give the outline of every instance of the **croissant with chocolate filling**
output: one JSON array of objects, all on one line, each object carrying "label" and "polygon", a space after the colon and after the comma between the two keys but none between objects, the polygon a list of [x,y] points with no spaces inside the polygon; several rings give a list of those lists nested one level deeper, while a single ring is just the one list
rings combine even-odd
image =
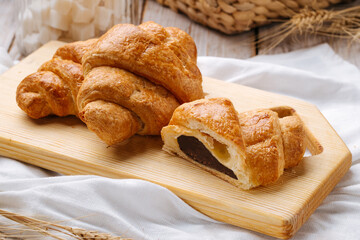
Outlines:
[{"label": "croissant with chocolate filling", "polygon": [[[215,175],[243,189],[249,189],[261,185],[266,185],[274,182],[282,175],[284,168],[295,166],[301,161],[305,151],[305,133],[303,125],[299,117],[289,108],[266,109],[250,111],[238,114],[229,100],[224,98],[215,98],[211,99],[203,99],[183,104],[175,110],[168,126],[162,129],[161,134],[164,144],[163,149],[172,154],[178,155],[201,167]],[[286,111],[293,115],[285,116]]]},{"label": "croissant with chocolate filling", "polygon": [[137,26],[130,24],[122,24],[116,25],[103,35],[91,50],[82,57],[85,79],[79,91],[78,98],[79,115],[82,121],[104,141],[109,145],[121,142],[135,134],[146,135],[159,135],[162,128],[168,124],[174,110],[178,107],[179,103],[195,100],[203,97],[201,73],[196,65],[196,46],[191,37],[180,29],[169,27],[165,28],[153,22],[147,22]]},{"label": "croissant with chocolate filling", "polygon": [[92,47],[96,40],[97,39],[90,39],[90,40],[71,43],[63,46],[58,49],[51,60],[44,63],[38,70],[38,71],[24,78],[17,88],[16,99],[18,106],[32,118],[37,119],[53,114],[58,116],[77,115],[78,111],[76,100],[79,89],[84,79],[82,70],[81,59],[84,53]]}]

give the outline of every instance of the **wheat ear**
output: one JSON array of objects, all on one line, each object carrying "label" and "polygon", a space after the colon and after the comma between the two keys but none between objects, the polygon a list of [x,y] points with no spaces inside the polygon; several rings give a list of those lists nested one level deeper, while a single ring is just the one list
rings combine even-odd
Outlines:
[{"label": "wheat ear", "polygon": [[[48,222],[28,217],[0,209],[0,215],[25,226],[30,229],[23,229],[26,230],[31,230],[41,234],[49,236],[55,239],[62,240],[67,240],[63,238],[54,234],[50,231],[61,233],[76,239],[85,240],[126,240],[128,239],[117,236],[113,236],[109,234],[105,233],[100,233],[96,231],[82,229],[80,228],[74,228],[50,222]],[[0,232],[0,240],[5,238],[7,236],[4,232]],[[14,235],[10,235],[10,237],[15,237]],[[7,229],[12,229],[8,227]]]},{"label": "wheat ear", "polygon": [[4,232],[0,231],[0,240],[5,240],[6,234],[5,236]]},{"label": "wheat ear", "polygon": [[[262,43],[268,41],[265,51],[266,52],[274,48],[285,39],[291,35],[298,35],[311,34],[347,39],[360,42],[360,6],[355,6],[347,9],[335,11],[334,10],[312,9],[308,7],[303,9],[298,13],[294,14],[291,18],[273,29],[272,34],[259,38],[258,43]],[[279,19],[274,21],[284,22],[284,20]]]}]

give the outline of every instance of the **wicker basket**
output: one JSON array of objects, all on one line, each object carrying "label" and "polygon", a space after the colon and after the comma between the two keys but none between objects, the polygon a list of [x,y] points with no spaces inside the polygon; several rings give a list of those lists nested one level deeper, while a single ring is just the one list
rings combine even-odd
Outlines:
[{"label": "wicker basket", "polygon": [[187,15],[191,19],[202,24],[221,31],[227,34],[233,34],[252,29],[252,28],[290,17],[297,13],[302,9],[308,6],[315,9],[320,9],[329,7],[330,5],[342,2],[342,0],[156,0],[161,4],[169,7],[176,12],[180,11]]}]

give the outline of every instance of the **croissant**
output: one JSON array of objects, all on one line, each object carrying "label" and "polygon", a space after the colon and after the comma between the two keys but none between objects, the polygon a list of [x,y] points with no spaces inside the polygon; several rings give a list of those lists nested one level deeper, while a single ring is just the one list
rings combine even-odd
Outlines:
[{"label": "croissant", "polygon": [[76,100],[79,89],[84,79],[82,70],[81,59],[84,53],[95,43],[96,39],[89,39],[91,40],[77,42],[64,45],[58,49],[51,60],[41,65],[38,71],[24,78],[18,86],[16,94],[16,99],[18,106],[32,118],[37,119],[53,114],[59,116],[78,115],[78,110]]},{"label": "croissant", "polygon": [[171,154],[178,155],[236,186],[246,190],[261,185],[266,185],[274,182],[283,174],[284,168],[295,166],[301,161],[305,151],[305,133],[303,125],[299,117],[294,114],[290,116],[283,116],[279,114],[288,111],[293,111],[286,108],[280,108],[272,110],[268,109],[254,110],[238,114],[230,100],[223,98],[214,98],[210,99],[203,99],[183,104],[175,110],[168,126],[162,129],[161,134],[164,144],[163,149]]},{"label": "croissant", "polygon": [[85,79],[79,91],[77,101],[80,119],[108,145],[112,145],[124,141],[135,134],[146,135],[159,135],[162,128],[168,124],[174,110],[178,107],[180,103],[195,100],[203,97],[202,82],[201,74],[196,65],[196,45],[190,36],[178,28],[165,28],[153,22],[147,22],[137,26],[126,24],[116,25],[112,28],[99,39],[92,49],[85,53],[82,59]]},{"label": "croissant", "polygon": [[119,68],[140,76],[156,84],[163,86],[175,96],[180,103],[187,102],[202,98],[204,96],[202,88],[202,76],[196,64],[196,46],[192,38],[186,33],[178,28],[170,27],[165,28],[160,25],[150,21],[137,26],[130,24],[117,24],[101,37],[93,49],[87,52],[83,57],[83,68],[85,77],[93,68],[101,66],[109,66]]}]

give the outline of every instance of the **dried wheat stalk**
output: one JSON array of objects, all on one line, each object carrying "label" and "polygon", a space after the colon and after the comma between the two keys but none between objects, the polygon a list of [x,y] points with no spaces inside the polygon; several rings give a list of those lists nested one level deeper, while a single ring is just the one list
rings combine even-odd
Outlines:
[{"label": "dried wheat stalk", "polygon": [[[258,40],[258,44],[267,41],[266,51],[268,51],[275,47],[285,39],[290,36],[313,34],[325,36],[333,38],[333,37],[347,39],[353,42],[360,42],[360,5],[346,9],[337,11],[329,10],[305,8],[288,20],[273,29],[272,34],[262,37]],[[277,20],[281,22],[285,20]]]},{"label": "dried wheat stalk", "polygon": [[[55,233],[59,233],[64,234],[75,239],[84,240],[126,240],[128,239],[117,236],[113,236],[109,234],[105,233],[100,233],[96,231],[82,229],[65,226],[56,223],[48,222],[24,216],[14,213],[3,210],[0,209],[0,215],[18,223],[28,228],[19,229],[9,226],[5,226],[1,228],[0,235],[0,240],[4,239],[7,237],[21,237],[21,239],[25,239],[36,238],[36,235],[29,234],[23,235],[21,234],[24,230],[42,234],[59,240],[67,240],[55,234]],[[16,230],[17,232],[6,234],[6,230]]]},{"label": "dried wheat stalk", "polygon": [[4,232],[0,231],[0,240],[5,240],[6,234],[5,236]]}]

